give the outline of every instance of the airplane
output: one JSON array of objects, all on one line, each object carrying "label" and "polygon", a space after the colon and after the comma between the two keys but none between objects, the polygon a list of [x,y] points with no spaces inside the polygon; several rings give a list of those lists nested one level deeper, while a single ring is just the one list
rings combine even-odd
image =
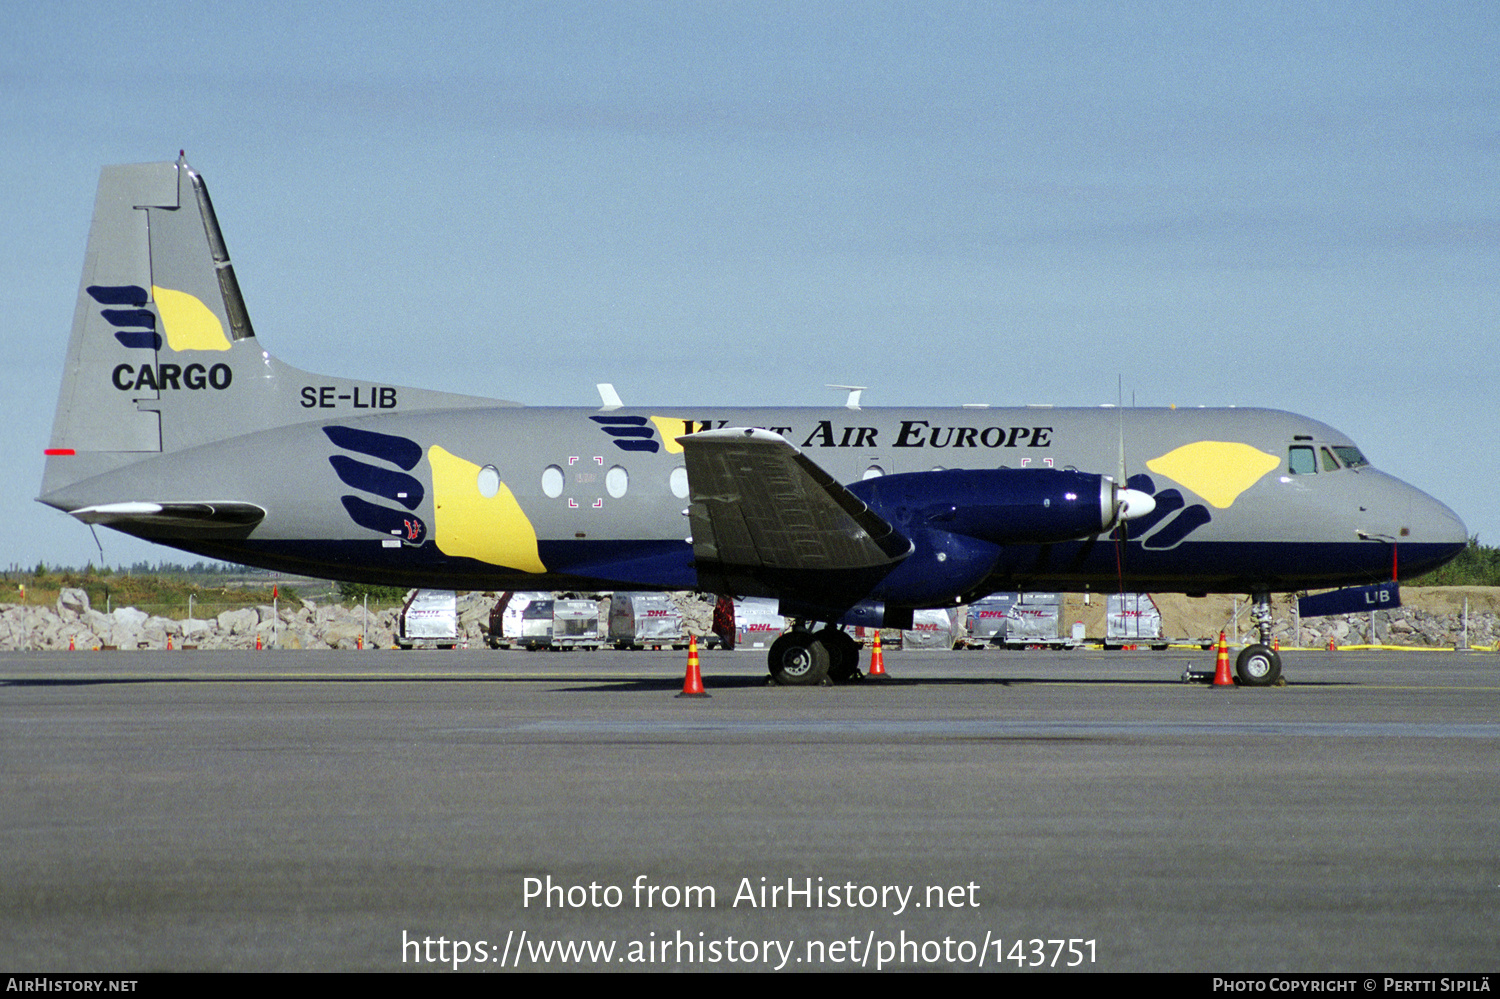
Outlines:
[{"label": "airplane", "polygon": [[1464,523],[1439,501],[1371,466],[1349,436],[1313,419],[1268,409],[1084,408],[862,408],[857,390],[843,407],[780,409],[688,405],[628,407],[605,385],[599,409],[541,407],[304,372],[276,361],[256,337],[203,179],[181,155],[177,161],[103,168],[39,501],[79,519],[203,556],[310,576],[386,585],[476,590],[681,590],[773,598],[795,625],[768,652],[774,682],[802,686],[859,678],[857,647],[840,626],[910,627],[914,609],[954,606],[1000,590],[1226,592],[1251,594],[1260,633],[1235,666],[1242,684],[1270,685],[1281,675],[1280,655],[1270,647],[1269,593],[1367,584],[1427,572],[1454,557],[1468,542]]}]

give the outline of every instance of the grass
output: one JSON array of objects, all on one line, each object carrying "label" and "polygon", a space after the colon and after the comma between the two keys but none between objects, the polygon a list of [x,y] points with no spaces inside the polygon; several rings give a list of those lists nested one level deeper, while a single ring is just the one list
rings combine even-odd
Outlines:
[{"label": "grass", "polygon": [[[83,570],[38,568],[34,571],[4,571],[0,592],[0,603],[55,606],[62,588],[81,588],[87,593],[92,607],[102,612],[128,606],[161,616],[179,619],[187,617],[191,601],[192,616],[203,618],[234,609],[272,603],[274,590],[283,606],[305,597],[321,604],[342,603],[346,605],[360,604],[365,594],[344,592],[344,587],[331,583],[287,585],[279,580],[234,578],[219,574],[133,572],[125,573],[89,567]],[[404,591],[370,592],[371,611],[401,604]]]}]

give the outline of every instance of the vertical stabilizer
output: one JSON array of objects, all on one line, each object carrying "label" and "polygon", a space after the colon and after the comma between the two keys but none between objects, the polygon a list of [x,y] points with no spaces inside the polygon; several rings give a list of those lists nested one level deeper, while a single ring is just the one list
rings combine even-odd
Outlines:
[{"label": "vertical stabilizer", "polygon": [[417,410],[513,404],[433,391],[309,374],[276,361],[258,345],[204,180],[181,159],[175,162],[104,167],[102,171],[43,481],[43,496],[83,480],[147,458],[306,421]]},{"label": "vertical stabilizer", "polygon": [[[76,305],[63,380],[48,451],[49,457],[66,452],[152,452],[161,450],[160,417],[154,406],[140,407],[141,402],[153,403],[159,396],[155,384],[135,388],[134,370],[144,365],[154,368],[160,337],[160,320],[151,303],[151,247],[147,206],[178,207],[177,164],[161,163],[108,167],[102,171]],[[120,364],[129,364],[131,389],[103,392]]]},{"label": "vertical stabilizer", "polygon": [[[102,170],[52,435],[47,450],[46,491],[145,456],[220,439],[263,425],[273,406],[248,369],[264,367],[270,360],[254,349],[253,332],[203,180],[181,159],[176,162],[112,166]],[[237,367],[242,385],[234,387]]]}]

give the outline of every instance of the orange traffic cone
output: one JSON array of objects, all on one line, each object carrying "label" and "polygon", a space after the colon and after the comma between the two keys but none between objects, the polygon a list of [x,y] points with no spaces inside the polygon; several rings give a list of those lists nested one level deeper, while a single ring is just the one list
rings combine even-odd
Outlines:
[{"label": "orange traffic cone", "polygon": [[263,649],[261,636],[257,631],[255,646],[255,650],[259,651]]},{"label": "orange traffic cone", "polygon": [[868,679],[888,679],[888,675],[885,669],[884,664],[880,630],[875,628],[869,669],[866,675]]},{"label": "orange traffic cone", "polygon": [[69,647],[69,651],[76,651],[75,640],[74,636],[70,635]]},{"label": "orange traffic cone", "polygon": [[1230,671],[1226,633],[1221,630],[1217,651],[1216,668],[1213,683],[1214,687],[1227,686],[1234,687],[1234,680]]},{"label": "orange traffic cone", "polygon": [[173,650],[173,643],[172,636],[168,633],[166,641],[166,650],[171,651]]},{"label": "orange traffic cone", "polygon": [[1327,651],[1337,651],[1337,648],[1335,640],[1331,635],[1327,645]]},{"label": "orange traffic cone", "polygon": [[683,691],[677,697],[687,697],[706,698],[710,696],[705,691],[701,677],[698,649],[695,635],[689,637],[688,660]]}]

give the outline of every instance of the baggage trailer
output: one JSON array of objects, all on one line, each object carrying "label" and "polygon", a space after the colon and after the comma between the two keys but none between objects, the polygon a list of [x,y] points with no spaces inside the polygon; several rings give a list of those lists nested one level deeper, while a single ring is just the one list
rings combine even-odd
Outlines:
[{"label": "baggage trailer", "polygon": [[399,648],[408,650],[418,647],[455,648],[458,642],[458,618],[456,592],[448,590],[416,589],[408,596],[398,617],[398,628],[396,642]]},{"label": "baggage trailer", "polygon": [[683,625],[683,614],[669,597],[660,593],[618,592],[611,595],[608,616],[608,641],[617,649],[671,648],[684,650],[688,644]]},{"label": "baggage trailer", "polygon": [[[491,612],[489,643],[492,648],[513,647],[530,650],[543,649],[600,649],[605,642],[599,625],[599,605],[593,600],[555,597],[552,593],[508,593],[501,597]],[[519,615],[514,614],[519,605]]]},{"label": "baggage trailer", "polygon": [[551,593],[536,591],[508,591],[503,592],[490,612],[487,633],[487,643],[491,649],[510,648],[520,646],[523,632],[524,609],[535,600],[551,600]]},{"label": "baggage trailer", "polygon": [[1104,643],[1105,649],[1120,649],[1129,646],[1149,645],[1153,650],[1166,650],[1169,644],[1165,637],[1160,612],[1151,596],[1145,593],[1117,593],[1108,595],[1106,605],[1106,633]]},{"label": "baggage trailer", "polygon": [[600,629],[598,604],[594,600],[557,598],[548,595],[542,599],[534,600],[522,611],[522,633],[516,644],[528,650],[600,649],[604,645]]},{"label": "baggage trailer", "polygon": [[604,644],[604,634],[601,628],[598,602],[590,599],[552,599],[552,629],[551,642],[547,647],[554,650],[573,649],[601,649]]},{"label": "baggage trailer", "polygon": [[1008,610],[1005,635],[1000,644],[1007,649],[1041,648],[1070,649],[1079,647],[1084,640],[1080,630],[1074,627],[1066,637],[1059,632],[1064,601],[1061,593],[1021,593]]},{"label": "baggage trailer", "polygon": [[935,608],[914,610],[912,628],[901,630],[901,648],[905,650],[939,649],[944,651],[962,647],[965,629],[962,608],[947,609]]},{"label": "baggage trailer", "polygon": [[787,619],[779,613],[776,601],[759,598],[739,598],[732,602],[732,618],[733,632],[728,636],[720,636],[727,648],[745,648],[756,649],[769,648],[787,629]]},{"label": "baggage trailer", "polygon": [[975,601],[969,607],[964,647],[972,649],[1003,646],[1009,609],[1019,598],[1018,592],[992,594]]}]

